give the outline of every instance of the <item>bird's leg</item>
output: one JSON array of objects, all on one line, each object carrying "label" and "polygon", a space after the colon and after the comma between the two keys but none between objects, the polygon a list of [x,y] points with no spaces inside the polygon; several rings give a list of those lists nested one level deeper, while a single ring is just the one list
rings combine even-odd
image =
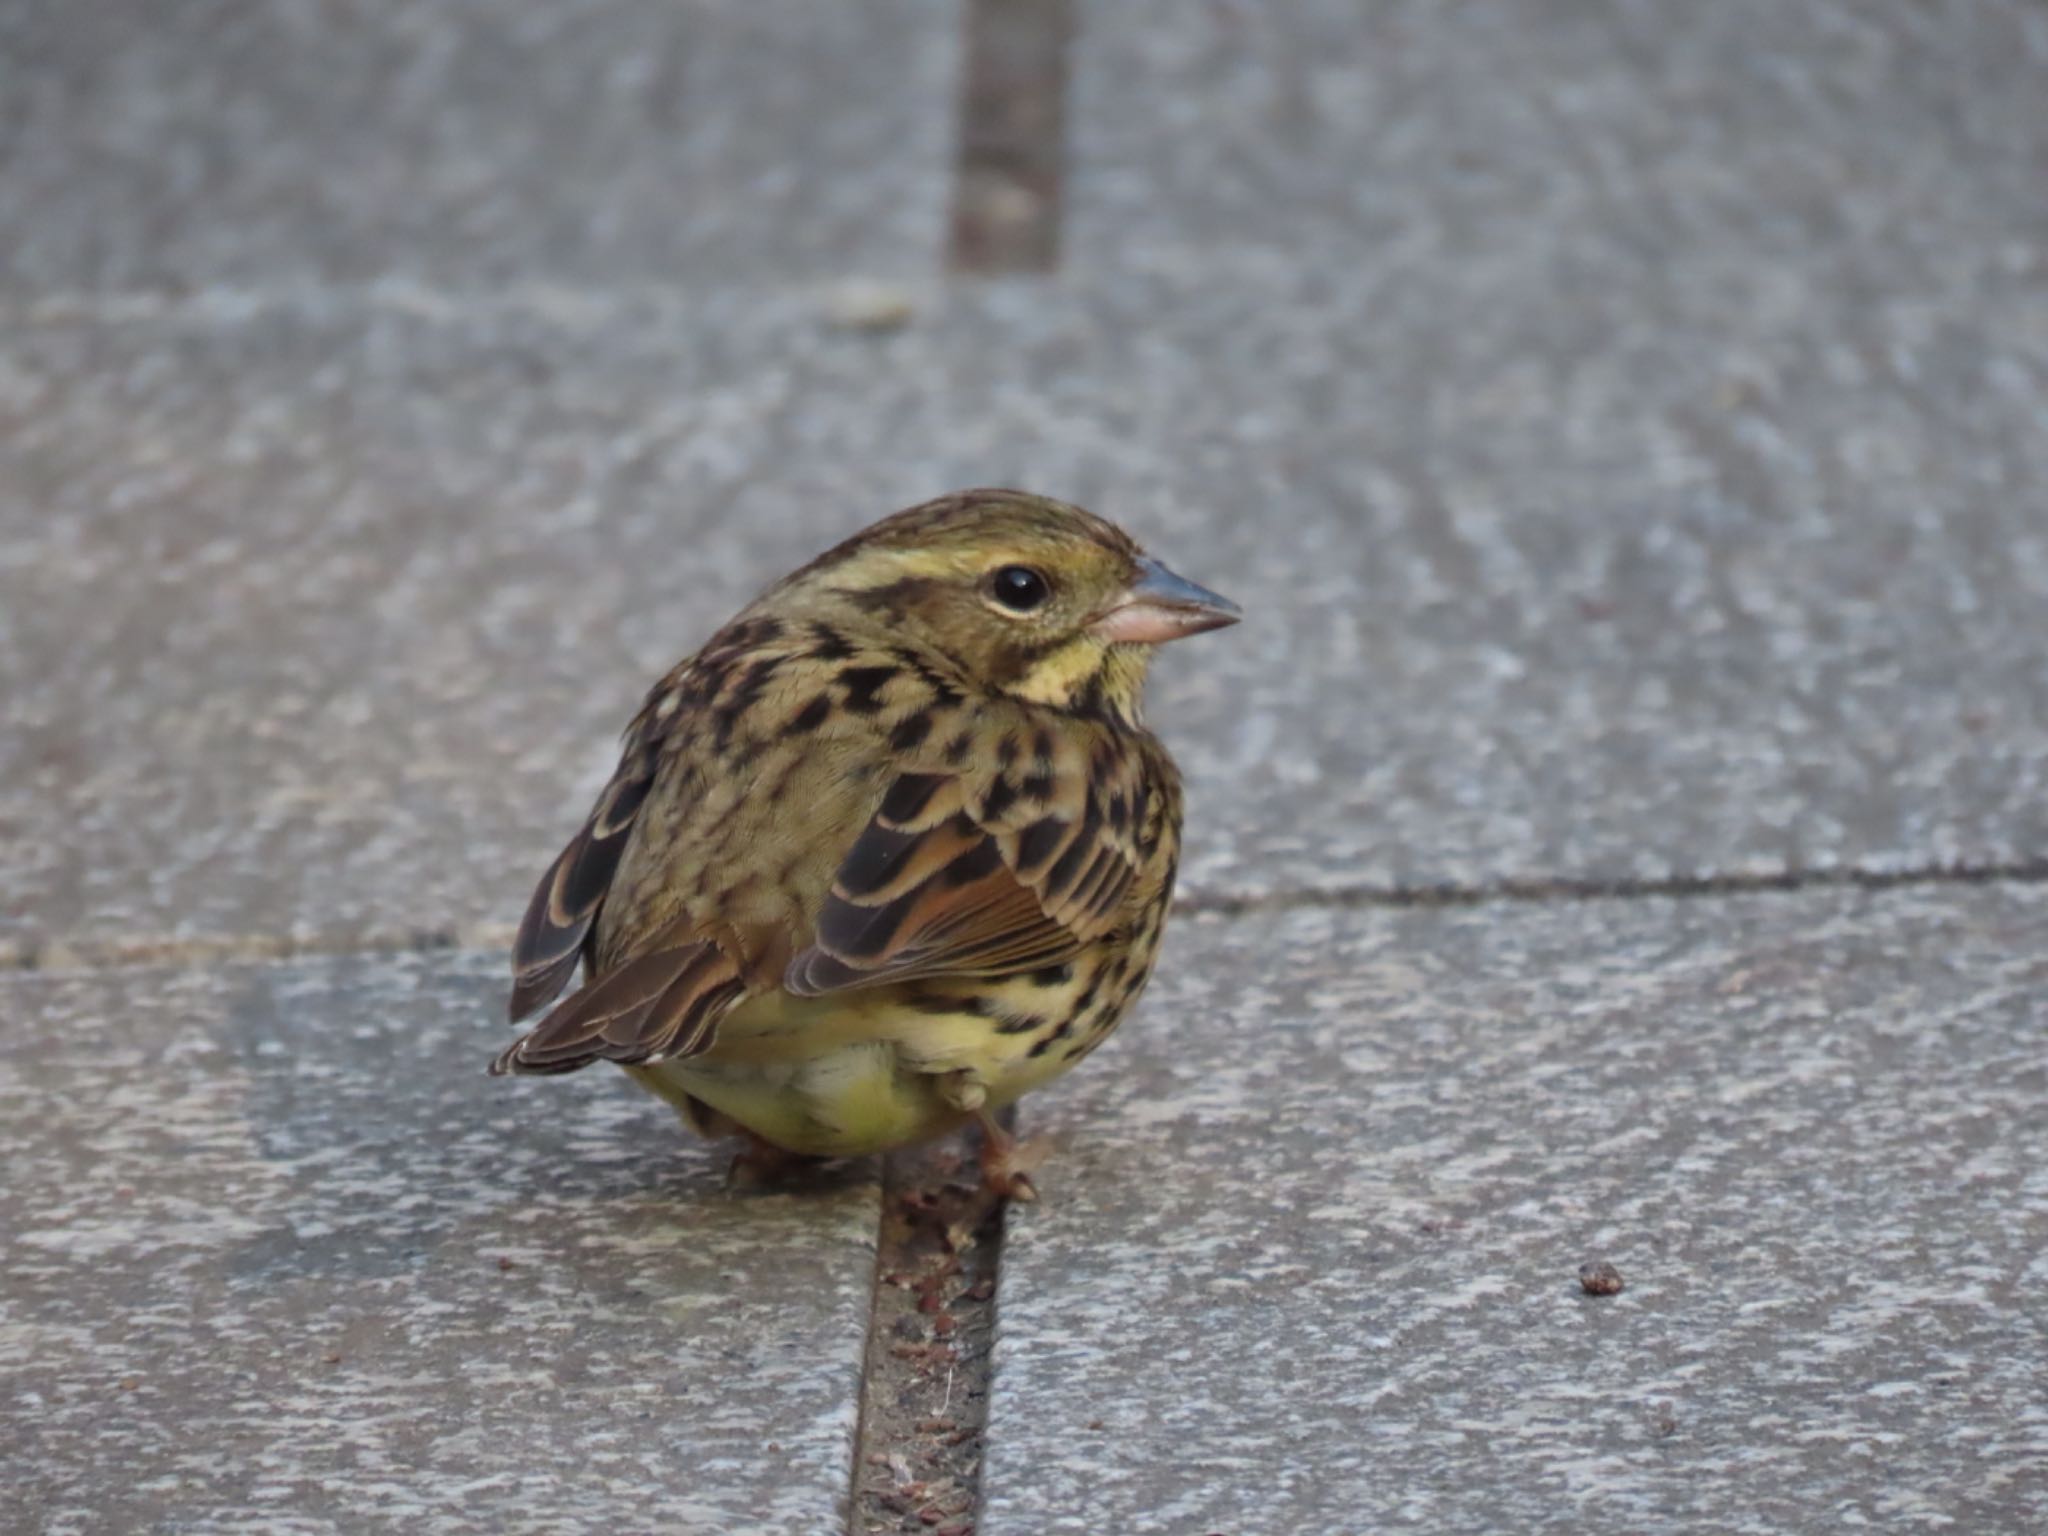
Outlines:
[{"label": "bird's leg", "polygon": [[976,1112],[984,1135],[979,1163],[984,1188],[997,1197],[1023,1203],[1035,1203],[1039,1197],[1028,1171],[1041,1163],[1051,1149],[1043,1137],[1022,1142],[1003,1128],[985,1107]]},{"label": "bird's leg", "polygon": [[987,1087],[980,1077],[967,1069],[946,1074],[939,1080],[938,1093],[949,1104],[976,1117],[982,1127],[983,1140],[979,1163],[984,1188],[997,1197],[1025,1203],[1035,1202],[1039,1197],[1027,1171],[1042,1161],[1048,1149],[1042,1141],[1020,1142],[1005,1130],[987,1106]]},{"label": "bird's leg", "polygon": [[734,1155],[726,1176],[726,1188],[755,1188],[776,1183],[798,1170],[813,1164],[820,1160],[779,1147],[735,1123],[734,1127],[745,1140],[745,1146]]}]

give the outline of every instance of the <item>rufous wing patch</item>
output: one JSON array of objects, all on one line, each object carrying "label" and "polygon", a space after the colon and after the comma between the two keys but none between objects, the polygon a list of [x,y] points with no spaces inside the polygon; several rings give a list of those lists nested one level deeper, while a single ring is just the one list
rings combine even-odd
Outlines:
[{"label": "rufous wing patch", "polygon": [[[794,957],[784,975],[785,989],[802,996],[942,975],[1002,975],[1062,963],[1113,925],[1134,877],[1138,855],[1097,803],[1106,789],[1077,775],[1024,803],[1013,795],[973,795],[964,781],[945,775],[907,774],[896,780],[875,816],[845,856],[818,917],[814,941]],[[1000,816],[985,813],[991,803],[1003,806]]]}]

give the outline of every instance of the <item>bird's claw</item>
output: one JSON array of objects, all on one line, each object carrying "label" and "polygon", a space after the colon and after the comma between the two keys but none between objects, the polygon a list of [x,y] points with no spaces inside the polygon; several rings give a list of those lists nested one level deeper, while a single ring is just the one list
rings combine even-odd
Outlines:
[{"label": "bird's claw", "polygon": [[1051,1149],[1049,1141],[1042,1137],[1020,1140],[1009,1133],[989,1114],[985,1112],[980,1117],[984,1137],[980,1157],[980,1166],[983,1188],[997,1198],[1024,1204],[1038,1203],[1040,1196],[1029,1172],[1045,1160]]}]

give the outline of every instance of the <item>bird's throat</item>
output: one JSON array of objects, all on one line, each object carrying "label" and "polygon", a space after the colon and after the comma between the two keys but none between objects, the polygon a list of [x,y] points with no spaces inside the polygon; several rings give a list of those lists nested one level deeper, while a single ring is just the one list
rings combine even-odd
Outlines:
[{"label": "bird's throat", "polygon": [[1140,720],[1143,688],[1152,648],[1108,643],[1086,631],[1037,659],[1007,691],[1024,701],[1080,713],[1110,715],[1134,727]]}]

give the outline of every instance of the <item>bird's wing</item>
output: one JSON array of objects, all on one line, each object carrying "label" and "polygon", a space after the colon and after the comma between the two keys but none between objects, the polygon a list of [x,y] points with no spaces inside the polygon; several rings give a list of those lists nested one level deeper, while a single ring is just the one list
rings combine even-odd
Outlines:
[{"label": "bird's wing", "polygon": [[[747,994],[743,945],[730,933],[695,925],[686,916],[666,925],[637,953],[567,999],[495,1060],[491,1073],[547,1074],[571,1072],[598,1060],[642,1064],[701,1051],[710,1043],[720,1018]],[[665,722],[677,709],[660,701],[677,696],[673,674],[629,727],[620,765],[582,828],[554,862],[532,898],[514,944],[511,1016],[516,1021],[557,996],[582,958],[614,882],[640,812],[661,767]]]},{"label": "bird's wing", "polygon": [[552,864],[536,889],[519,928],[513,947],[514,984],[509,1005],[509,1015],[515,1023],[559,995],[574,971],[611,886],[637,816],[655,778],[660,760],[660,740],[644,729],[645,714],[631,727],[620,765],[583,826]]},{"label": "bird's wing", "polygon": [[559,995],[590,947],[643,809],[663,772],[671,770],[677,744],[699,737],[725,744],[742,712],[757,702],[762,688],[788,658],[760,645],[773,632],[762,618],[742,616],[711,639],[703,651],[679,664],[651,690],[624,735],[620,763],[580,830],[558,856],[534,892],[514,942],[510,1018],[516,1023]]},{"label": "bird's wing", "polygon": [[820,910],[812,943],[792,959],[784,975],[785,990],[803,996],[941,975],[998,975],[1060,964],[1115,926],[1142,861],[1136,831],[1146,823],[1146,782],[1135,754],[1099,751],[1061,770],[1042,756],[1030,772],[1001,767],[977,779],[956,774],[911,772],[896,777],[877,811],[840,864]]},{"label": "bird's wing", "polygon": [[[511,1015],[515,1022],[554,1000],[586,958],[593,978],[498,1059],[498,1072],[566,1072],[600,1059],[640,1064],[707,1049],[724,1016],[749,994],[775,987],[788,955],[804,935],[802,885],[821,893],[844,844],[832,836],[834,826],[858,827],[870,806],[857,775],[847,775],[848,731],[874,733],[873,723],[853,712],[818,708],[816,684],[789,663],[801,635],[770,645],[784,630],[757,616],[736,621],[655,687],[627,732],[619,766],[584,825],[552,865],[535,892],[514,943]],[[760,727],[788,715],[785,729]]]}]

